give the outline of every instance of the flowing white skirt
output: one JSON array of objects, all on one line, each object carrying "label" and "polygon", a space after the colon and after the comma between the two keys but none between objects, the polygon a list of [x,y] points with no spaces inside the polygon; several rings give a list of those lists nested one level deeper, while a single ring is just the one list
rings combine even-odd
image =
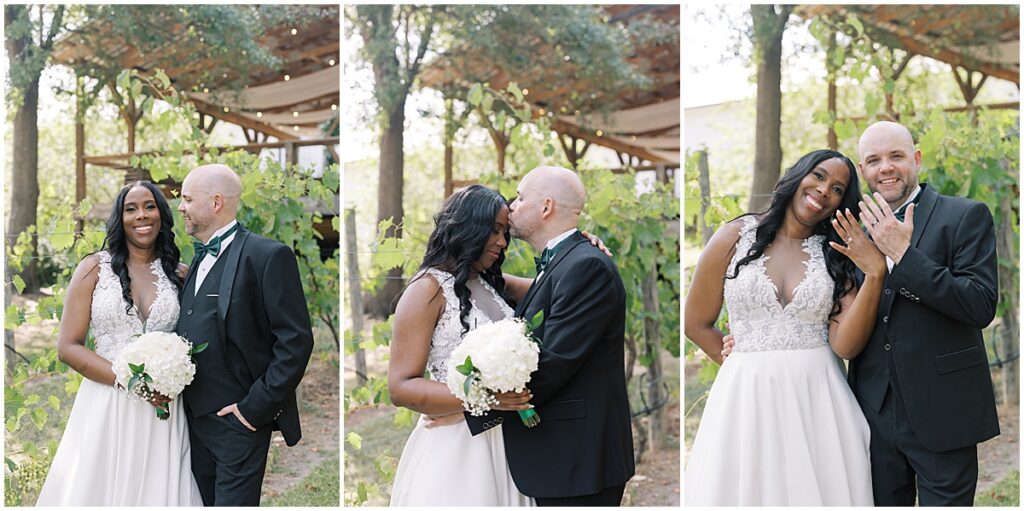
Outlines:
[{"label": "flowing white skirt", "polygon": [[869,453],[869,426],[845,379],[841,363],[828,346],[816,349],[760,352],[734,352],[723,365],[711,389],[685,472],[684,494],[686,506],[873,506]]},{"label": "flowing white skirt", "polygon": [[390,502],[392,506],[535,506],[534,499],[521,494],[514,483],[507,464],[500,425],[476,436],[472,436],[465,422],[461,421],[429,429],[425,429],[426,416],[421,416],[404,447],[395,476]]},{"label": "flowing white skirt", "polygon": [[201,497],[191,471],[190,448],[186,417],[179,398],[170,403],[171,417],[165,421],[158,419],[152,406],[128,395],[125,391],[84,379],[77,394],[62,438],[37,501],[36,506],[202,506]]}]

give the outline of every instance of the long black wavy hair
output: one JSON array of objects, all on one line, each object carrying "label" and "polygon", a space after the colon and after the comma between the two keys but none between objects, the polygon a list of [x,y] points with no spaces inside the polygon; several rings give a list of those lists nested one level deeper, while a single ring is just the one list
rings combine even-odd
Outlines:
[{"label": "long black wavy hair", "polygon": [[[849,170],[850,180],[839,205],[839,211],[849,208],[856,218],[859,214],[860,186],[855,166],[851,160],[837,151],[822,149],[810,152],[799,159],[776,183],[769,206],[761,212],[755,236],[755,241],[743,258],[738,261],[732,274],[726,278],[736,278],[740,267],[762,256],[766,247],[774,240],[802,179],[822,162],[835,158],[842,160]],[[840,299],[853,289],[856,265],[848,258],[829,246],[829,242],[845,243],[834,230],[831,225],[832,214],[815,226],[813,234],[823,234],[822,248],[825,258],[827,270],[834,282],[833,298],[833,307],[829,317],[833,317],[841,311]],[[736,218],[752,215],[755,213],[748,213]]]},{"label": "long black wavy hair", "polygon": [[[428,240],[425,254],[419,269],[435,268],[451,273],[454,277],[454,289],[460,305],[460,321],[464,334],[471,329],[467,319],[470,311],[470,292],[466,284],[472,271],[471,266],[479,260],[491,235],[496,218],[502,207],[507,207],[507,201],[497,192],[481,185],[472,185],[454,194],[446,200],[434,219],[435,227]],[[514,303],[506,293],[501,268],[506,256],[503,249],[498,258],[490,267],[483,270],[480,275],[510,306]],[[510,234],[506,230],[505,237],[506,243],[510,241]]]},{"label": "long black wavy hair", "polygon": [[106,234],[101,250],[106,250],[111,256],[111,267],[114,273],[119,279],[122,290],[122,296],[127,304],[126,313],[131,314],[134,304],[131,291],[131,281],[128,269],[126,264],[128,253],[123,223],[123,212],[125,197],[132,188],[141,187],[148,189],[153,194],[160,217],[160,229],[155,242],[155,253],[165,274],[180,292],[184,284],[177,272],[181,252],[176,245],[173,229],[173,217],[171,209],[161,190],[153,182],[142,180],[127,184],[121,189],[116,197],[106,224]]}]

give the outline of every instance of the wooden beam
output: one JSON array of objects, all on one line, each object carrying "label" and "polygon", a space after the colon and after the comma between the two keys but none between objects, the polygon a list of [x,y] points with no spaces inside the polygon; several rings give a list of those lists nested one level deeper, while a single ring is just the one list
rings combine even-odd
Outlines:
[{"label": "wooden beam", "polygon": [[619,151],[625,152],[651,162],[656,163],[667,162],[662,158],[657,156],[642,148],[634,146],[606,137],[599,137],[595,134],[584,130],[574,125],[556,119],[551,128],[558,133],[566,133],[592,142],[595,144],[610,148]]},{"label": "wooden beam", "polygon": [[[237,150],[251,151],[255,150],[283,148],[290,143],[295,147],[318,146],[331,146],[339,144],[340,137],[330,137],[321,139],[283,141],[258,143],[233,146],[219,146],[215,148],[221,153]],[[161,154],[161,151],[148,151],[137,153],[126,153],[98,156],[87,156],[82,159],[87,164],[115,168],[125,167],[132,156],[152,156]],[[208,152],[211,148],[203,148],[202,152]],[[190,151],[184,154],[191,154]]]},{"label": "wooden beam", "polygon": [[199,112],[224,120],[243,127],[247,127],[276,137],[280,140],[298,140],[297,136],[278,129],[267,123],[252,120],[247,117],[239,115],[230,112],[224,113],[222,107],[217,107],[196,99],[191,99]]},{"label": "wooden beam", "polygon": [[[1003,103],[997,103],[985,105],[978,105],[972,107],[975,109],[999,110],[1004,109],[1019,110],[1020,106],[1020,102],[1007,102]],[[942,110],[947,113],[960,112],[965,112],[971,110],[972,106],[960,106],[956,107],[949,107]],[[864,121],[884,113],[878,113],[870,116],[857,116],[845,117],[844,119],[855,121]],[[912,112],[905,115],[913,115],[916,113]]]}]

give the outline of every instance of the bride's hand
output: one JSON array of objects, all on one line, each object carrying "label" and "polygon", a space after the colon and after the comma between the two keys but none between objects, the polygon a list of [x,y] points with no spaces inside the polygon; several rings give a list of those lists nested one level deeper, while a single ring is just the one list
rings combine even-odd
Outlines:
[{"label": "bride's hand", "polygon": [[885,257],[873,241],[868,238],[851,212],[848,208],[844,211],[837,211],[836,217],[832,221],[832,225],[837,234],[845,241],[846,246],[833,242],[829,243],[831,247],[847,257],[866,275],[884,276],[887,270]]},{"label": "bride's hand", "polygon": [[499,404],[491,408],[495,410],[506,411],[515,411],[533,408],[529,403],[532,398],[532,394],[528,389],[521,392],[507,392],[495,394]]},{"label": "bride's hand", "polygon": [[723,337],[723,348],[721,353],[723,362],[725,361],[732,352],[735,345],[735,341],[733,336],[730,332]]},{"label": "bride's hand", "polygon": [[610,257],[614,256],[598,236],[581,229],[581,234],[590,241],[590,243],[601,250]]},{"label": "bride's hand", "polygon": [[168,397],[158,393],[153,393],[152,397],[149,400],[150,404],[155,407],[162,408],[166,406],[172,399]]}]

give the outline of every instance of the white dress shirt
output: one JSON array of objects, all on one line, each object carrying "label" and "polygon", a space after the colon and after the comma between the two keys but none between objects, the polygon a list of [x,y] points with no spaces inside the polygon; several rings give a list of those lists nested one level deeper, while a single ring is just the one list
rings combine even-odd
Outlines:
[{"label": "white dress shirt", "polygon": [[[901,206],[892,211],[897,211],[904,206],[905,206],[916,198],[920,194],[921,189],[919,184],[915,189],[915,190]],[[886,255],[886,262],[890,274],[895,264],[893,259]]]},{"label": "white dress shirt", "polygon": [[[219,255],[222,255],[237,233],[237,231],[221,241],[220,250],[218,256],[214,256],[208,252],[199,263],[197,268],[191,269],[197,273],[194,289],[194,294],[198,295],[198,291],[204,279],[218,259]],[[210,238],[211,240],[215,237],[219,236],[237,224],[237,220],[233,220],[216,231]]]},{"label": "white dress shirt", "polygon": [[[557,246],[561,242],[566,239],[578,230],[577,228],[573,228],[565,232],[548,241],[545,248],[550,250]],[[539,280],[541,276],[546,272],[542,271],[537,276],[535,280]]]}]

